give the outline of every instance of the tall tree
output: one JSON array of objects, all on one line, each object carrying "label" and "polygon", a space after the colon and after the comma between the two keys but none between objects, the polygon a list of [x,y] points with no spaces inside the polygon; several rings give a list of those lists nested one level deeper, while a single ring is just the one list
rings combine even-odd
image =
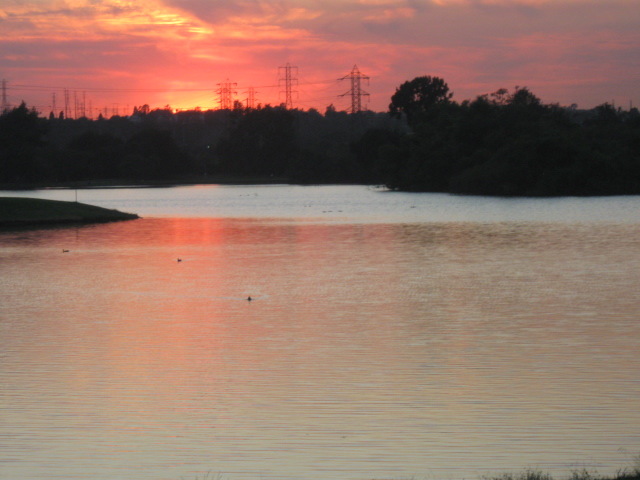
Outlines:
[{"label": "tall tree", "polygon": [[448,104],[453,95],[447,84],[441,77],[421,76],[405,82],[397,88],[395,93],[391,98],[391,102],[389,106],[389,111],[392,116],[399,116],[405,114],[410,124],[414,123],[425,113],[438,104]]},{"label": "tall tree", "polygon": [[36,180],[42,178],[44,173],[39,161],[42,148],[44,146],[43,137],[47,129],[45,120],[39,118],[36,110],[28,108],[23,101],[20,106],[5,112],[0,116],[0,181],[7,182]]}]

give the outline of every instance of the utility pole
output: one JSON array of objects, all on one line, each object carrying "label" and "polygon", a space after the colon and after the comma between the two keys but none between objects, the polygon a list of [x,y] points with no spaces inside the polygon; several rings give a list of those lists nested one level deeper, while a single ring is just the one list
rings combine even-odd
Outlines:
[{"label": "utility pole", "polygon": [[[289,109],[293,109],[293,94],[298,93],[297,90],[293,90],[293,85],[298,86],[298,66],[292,66],[288,63],[284,66],[278,67],[279,77],[279,87],[283,87],[282,86],[284,82],[284,88],[285,100],[284,104],[285,108]],[[280,76],[282,71],[284,71],[284,76]],[[295,69],[295,77],[293,72]],[[279,93],[283,93],[282,91]]]},{"label": "utility pole", "polygon": [[4,112],[8,111],[9,107],[7,97],[7,83],[6,79],[2,79],[2,94],[1,105],[1,109],[0,113],[4,113]]},{"label": "utility pole", "polygon": [[352,70],[348,75],[337,80],[341,80],[350,79],[351,83],[351,89],[347,92],[338,96],[343,97],[347,95],[351,95],[351,108],[350,110],[352,114],[357,113],[362,111],[362,97],[368,97],[371,95],[361,88],[361,80],[367,80],[367,84],[370,78],[361,73],[355,64]]},{"label": "utility pole", "polygon": [[219,83],[216,85],[220,87],[216,92],[219,97],[220,110],[229,110],[233,109],[233,105],[234,95],[237,95],[237,91],[233,90],[237,85],[237,83],[231,83],[228,78],[225,82]]}]

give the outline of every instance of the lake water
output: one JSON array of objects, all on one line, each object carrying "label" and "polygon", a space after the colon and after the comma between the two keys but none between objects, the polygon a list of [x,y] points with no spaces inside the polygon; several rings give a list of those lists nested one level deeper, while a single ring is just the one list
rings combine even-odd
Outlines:
[{"label": "lake water", "polygon": [[[0,231],[0,479],[176,480],[209,477],[232,480],[472,479],[532,467],[563,477],[583,467],[607,474],[631,465],[640,448],[640,197],[573,199],[500,199],[386,192],[359,186],[294,187],[277,185],[78,190],[79,201],[141,214],[141,220],[77,227]],[[74,200],[73,189],[0,194]]]}]

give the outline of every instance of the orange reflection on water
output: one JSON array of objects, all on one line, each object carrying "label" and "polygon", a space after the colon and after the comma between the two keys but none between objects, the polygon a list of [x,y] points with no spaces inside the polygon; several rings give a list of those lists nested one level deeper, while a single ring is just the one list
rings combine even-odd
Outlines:
[{"label": "orange reflection on water", "polygon": [[[22,234],[7,245],[13,261],[3,253],[3,267],[15,288],[1,284],[13,307],[3,310],[6,356],[0,374],[19,399],[6,402],[21,448],[39,448],[57,442],[60,458],[91,458],[97,469],[110,470],[116,457],[126,464],[204,463],[220,458],[221,471],[245,472],[245,478],[258,478],[262,468],[277,478],[310,478],[325,466],[357,476],[374,468],[378,477],[393,469],[404,476],[437,468],[446,474],[464,450],[466,465],[510,467],[581,460],[602,450],[632,445],[637,422],[637,324],[632,300],[640,269],[633,258],[638,246],[620,233],[602,249],[601,231],[543,226],[444,224],[326,224],[289,220],[215,219],[146,219],[118,224]],[[31,444],[17,434],[27,425],[35,434]],[[24,458],[12,443],[12,455]]]}]

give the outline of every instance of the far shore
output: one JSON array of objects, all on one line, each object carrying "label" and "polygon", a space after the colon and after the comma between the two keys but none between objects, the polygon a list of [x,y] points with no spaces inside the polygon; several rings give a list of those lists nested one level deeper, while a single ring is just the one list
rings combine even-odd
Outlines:
[{"label": "far shore", "polygon": [[142,188],[165,187],[199,185],[220,185],[287,184],[291,183],[288,178],[271,176],[241,176],[219,175],[194,175],[170,179],[114,179],[56,182],[19,182],[8,184],[0,184],[0,190],[11,191],[50,189],[81,189],[104,188]]},{"label": "far shore", "polygon": [[138,215],[81,203],[73,202],[27,198],[5,197],[0,197],[0,227],[20,227],[47,226],[71,224],[101,223],[137,219]]}]

